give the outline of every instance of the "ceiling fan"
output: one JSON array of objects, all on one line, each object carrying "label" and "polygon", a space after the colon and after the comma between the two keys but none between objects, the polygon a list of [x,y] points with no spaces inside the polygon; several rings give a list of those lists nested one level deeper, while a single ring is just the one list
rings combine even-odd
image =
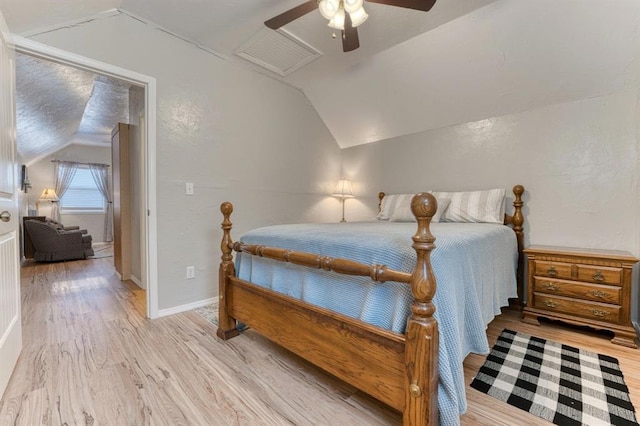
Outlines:
[{"label": "ceiling fan", "polygon": [[[274,30],[279,28],[318,8],[322,16],[329,20],[328,26],[335,29],[341,30],[342,43],[344,52],[353,51],[359,47],[359,41],[357,27],[365,21],[368,16],[363,7],[363,0],[309,0],[275,17],[265,21],[265,25]],[[370,2],[428,12],[432,8],[437,0],[366,0]]]}]

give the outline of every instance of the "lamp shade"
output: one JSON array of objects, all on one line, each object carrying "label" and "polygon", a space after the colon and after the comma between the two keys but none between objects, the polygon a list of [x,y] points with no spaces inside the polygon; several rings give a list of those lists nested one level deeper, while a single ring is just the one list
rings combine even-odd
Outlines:
[{"label": "lamp shade", "polygon": [[336,13],[339,8],[339,0],[321,0],[319,3],[319,10],[322,16],[326,19],[332,19]]},{"label": "lamp shade", "polygon": [[347,13],[352,13],[362,8],[363,4],[363,0],[344,0],[343,4],[345,9]]},{"label": "lamp shade", "polygon": [[44,189],[40,196],[40,201],[59,201],[59,199],[54,189]]},{"label": "lamp shade", "polygon": [[354,196],[350,180],[345,179],[341,179],[338,183],[332,195],[336,197],[343,198],[350,198],[354,197]]},{"label": "lamp shade", "polygon": [[368,15],[364,9],[364,8],[360,7],[360,8],[356,10],[353,12],[349,12],[351,20],[352,20],[352,25],[354,28],[357,27],[363,23],[368,19]]},{"label": "lamp shade", "polygon": [[332,19],[329,22],[328,26],[331,28],[339,30],[344,30],[345,14],[345,12],[343,8],[339,8],[336,12]]}]

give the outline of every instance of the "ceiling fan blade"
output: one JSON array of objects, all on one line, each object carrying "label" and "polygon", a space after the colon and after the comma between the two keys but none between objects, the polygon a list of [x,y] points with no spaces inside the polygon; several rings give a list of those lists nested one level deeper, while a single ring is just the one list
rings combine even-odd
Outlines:
[{"label": "ceiling fan blade", "polygon": [[382,4],[399,7],[412,9],[426,12],[430,10],[436,2],[436,0],[367,0],[368,2]]},{"label": "ceiling fan blade", "polygon": [[344,30],[342,30],[342,38],[343,52],[349,52],[354,50],[359,47],[359,39],[358,35],[357,28],[353,27],[351,19],[349,13],[345,13]]},{"label": "ceiling fan blade", "polygon": [[318,5],[317,0],[309,0],[275,17],[265,21],[265,25],[269,28],[276,30],[287,24],[312,11],[317,9]]}]

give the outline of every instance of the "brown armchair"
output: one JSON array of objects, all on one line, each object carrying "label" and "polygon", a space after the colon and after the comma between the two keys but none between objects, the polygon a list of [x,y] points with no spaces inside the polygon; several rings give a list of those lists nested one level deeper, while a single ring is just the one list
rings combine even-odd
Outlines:
[{"label": "brown armchair", "polygon": [[66,226],[64,225],[60,222],[48,217],[45,217],[45,222],[52,225],[52,226],[58,230],[71,231],[75,230],[79,230],[83,234],[87,234],[88,230],[80,230],[80,226]]},{"label": "brown armchair", "polygon": [[79,229],[69,230],[61,229],[54,224],[35,220],[26,220],[25,225],[26,229],[32,241],[35,251],[34,256],[34,260],[39,261],[55,261],[79,259],[84,259],[95,254],[92,248],[92,237]]}]

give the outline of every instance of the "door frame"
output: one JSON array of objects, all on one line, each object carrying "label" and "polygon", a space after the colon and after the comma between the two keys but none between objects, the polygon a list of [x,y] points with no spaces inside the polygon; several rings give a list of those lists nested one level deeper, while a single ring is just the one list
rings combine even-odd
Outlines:
[{"label": "door frame", "polygon": [[22,37],[13,36],[16,52],[26,54],[59,63],[72,66],[89,71],[123,80],[145,88],[145,99],[146,125],[145,129],[146,141],[142,148],[145,160],[145,171],[143,185],[145,203],[142,216],[145,218],[146,242],[143,255],[145,259],[146,291],[147,317],[151,319],[158,318],[158,278],[157,255],[157,221],[156,198],[156,121],[157,117],[156,104],[156,78],[133,71],[79,55]]}]

